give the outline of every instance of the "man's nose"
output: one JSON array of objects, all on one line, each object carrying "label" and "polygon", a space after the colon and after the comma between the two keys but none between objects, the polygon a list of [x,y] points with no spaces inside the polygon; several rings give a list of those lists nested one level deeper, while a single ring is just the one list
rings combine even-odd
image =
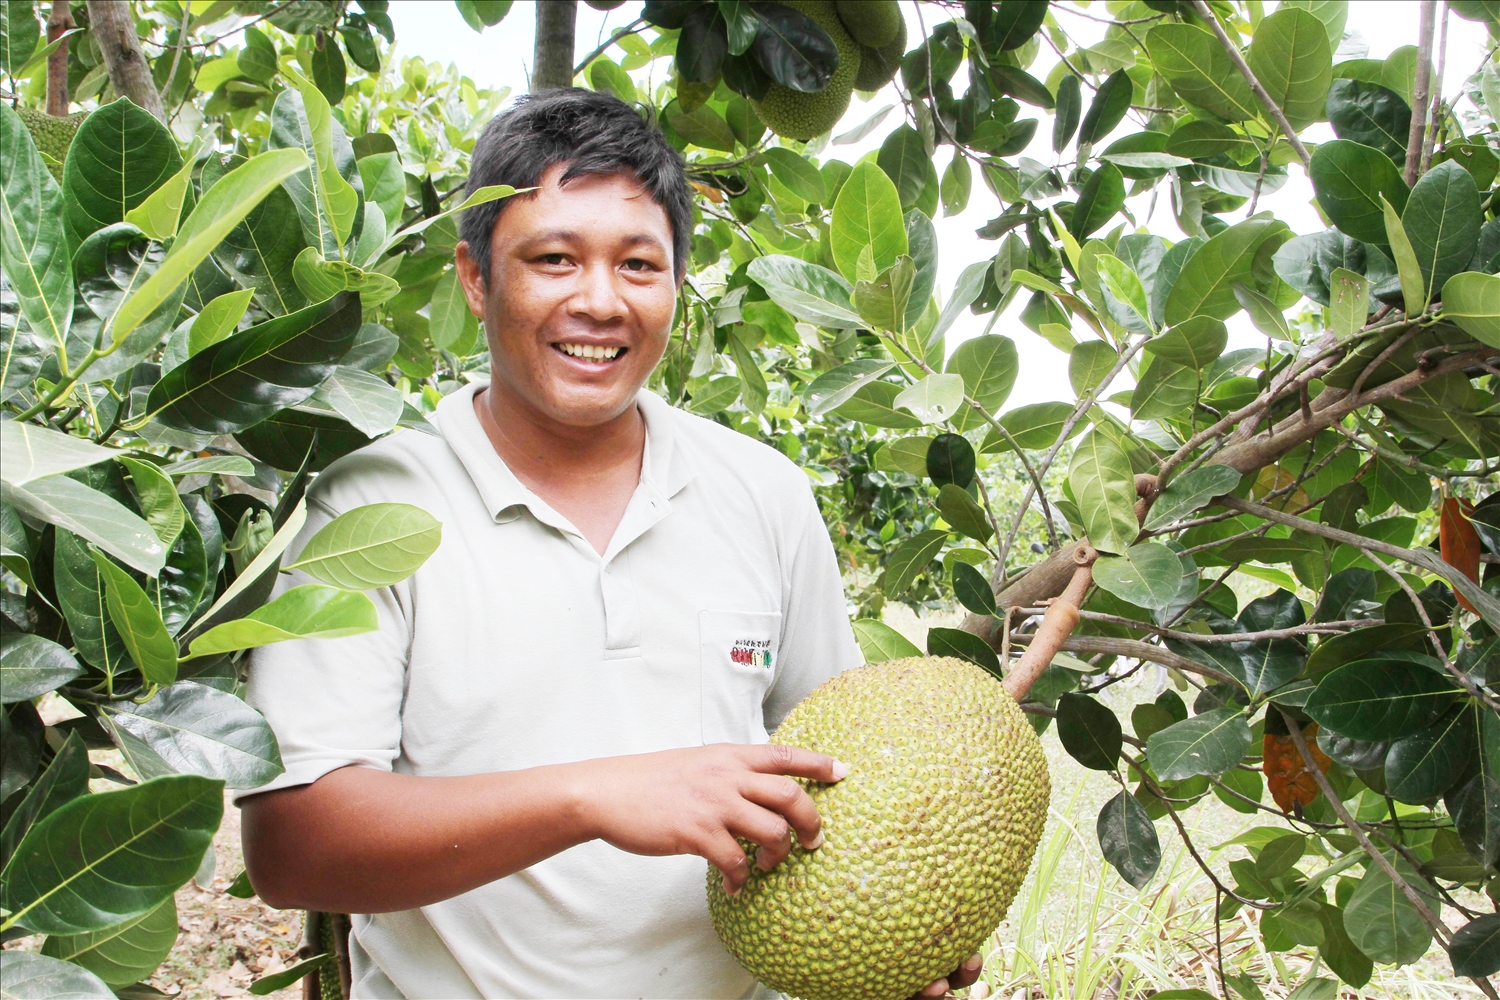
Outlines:
[{"label": "man's nose", "polygon": [[577,287],[570,303],[570,309],[574,314],[601,323],[613,322],[624,318],[628,310],[620,288],[620,277],[611,263],[590,263],[581,270]]}]

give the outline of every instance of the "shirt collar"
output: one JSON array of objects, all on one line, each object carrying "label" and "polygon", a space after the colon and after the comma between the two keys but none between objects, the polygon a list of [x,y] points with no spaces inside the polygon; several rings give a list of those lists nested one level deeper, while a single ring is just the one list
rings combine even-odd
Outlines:
[{"label": "shirt collar", "polygon": [[[537,512],[551,509],[517,478],[496,452],[475,411],[474,396],[490,384],[480,380],[456,390],[441,400],[434,414],[435,423],[472,480],[487,510],[497,522],[509,521],[519,515],[521,507]],[[681,415],[654,393],[641,389],[636,401],[647,427],[640,486],[667,502],[697,475],[688,456],[677,444],[674,426]]]}]

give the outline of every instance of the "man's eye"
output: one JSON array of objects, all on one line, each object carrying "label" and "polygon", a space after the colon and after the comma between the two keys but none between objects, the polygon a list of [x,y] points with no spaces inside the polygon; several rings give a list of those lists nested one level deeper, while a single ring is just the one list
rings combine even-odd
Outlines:
[{"label": "man's eye", "polygon": [[639,258],[630,258],[624,264],[626,269],[634,271],[651,271],[656,270],[656,266],[652,262]]},{"label": "man's eye", "polygon": [[561,265],[566,263],[566,256],[560,253],[552,253],[542,255],[537,258],[538,262],[550,265]]}]

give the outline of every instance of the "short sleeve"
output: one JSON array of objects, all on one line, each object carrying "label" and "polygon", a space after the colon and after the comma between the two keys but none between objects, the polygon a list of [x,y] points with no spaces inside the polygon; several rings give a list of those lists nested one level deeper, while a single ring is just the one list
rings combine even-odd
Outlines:
[{"label": "short sleeve", "polygon": [[[378,611],[378,630],[334,639],[293,640],[260,647],[251,652],[248,672],[247,701],[263,714],[277,736],[285,772],[266,785],[236,794],[236,804],[247,795],[312,783],[325,774],[350,764],[390,771],[400,752],[402,706],[410,639],[410,581],[368,592]],[[307,522],[289,551],[296,552],[337,513],[320,500],[309,498]],[[315,581],[298,571],[283,575],[277,586],[277,596],[294,586]]]},{"label": "short sleeve", "polygon": [[793,541],[783,574],[783,628],[779,649],[780,667],[762,706],[766,728],[772,732],[798,702],[829,678],[863,663],[850,623],[842,581],[833,545],[809,485],[803,485],[799,502],[791,519]]}]

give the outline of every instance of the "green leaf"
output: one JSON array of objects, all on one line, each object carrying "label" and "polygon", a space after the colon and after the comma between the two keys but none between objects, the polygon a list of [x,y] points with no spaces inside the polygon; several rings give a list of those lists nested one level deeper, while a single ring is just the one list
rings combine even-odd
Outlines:
[{"label": "green leaf", "polygon": [[881,580],[881,587],[887,597],[894,600],[904,593],[933,560],[949,536],[946,531],[931,529],[905,540],[888,558]]},{"label": "green leaf", "polygon": [[202,351],[161,378],[152,388],[147,401],[148,409],[167,426],[203,433],[234,433],[285,408],[302,402],[312,395],[354,343],[360,327],[359,297],[346,293],[324,302],[254,326]]},{"label": "green leaf", "polygon": [[13,486],[21,486],[39,479],[95,464],[115,457],[116,452],[93,444],[87,440],[40,425],[13,420],[7,420],[0,424],[0,449],[4,452],[5,462],[0,471],[0,479]]},{"label": "green leaf", "polygon": [[1173,419],[1188,411],[1194,405],[1198,392],[1199,378],[1196,372],[1186,367],[1175,365],[1156,357],[1148,358],[1140,374],[1137,385],[1130,395],[1130,405],[1133,417],[1138,420]]},{"label": "green leaf", "polygon": [[1324,904],[1320,908],[1319,916],[1323,924],[1325,941],[1318,949],[1318,956],[1342,981],[1358,988],[1368,982],[1373,970],[1371,960],[1360,951],[1349,938],[1345,928],[1342,909]]},{"label": "green leaf", "polygon": [[1268,297],[1240,282],[1234,282],[1233,289],[1236,299],[1246,310],[1257,330],[1269,337],[1287,341],[1292,340],[1285,319],[1277,304]]},{"label": "green leaf", "polygon": [[900,199],[895,186],[877,164],[867,161],[857,165],[840,190],[834,206],[830,237],[833,258],[840,272],[851,281],[859,277],[857,263],[861,253],[868,247],[876,273],[892,265],[897,257],[909,251]]},{"label": "green leaf", "polygon": [[[402,289],[397,279],[375,271],[367,271],[353,264],[339,260],[326,260],[319,255],[315,247],[310,246],[303,249],[293,262],[293,280],[310,302],[321,302],[343,291],[358,292],[365,307],[377,305],[395,296]],[[437,331],[434,337],[449,335],[455,340],[444,340],[442,347],[450,346],[470,323],[465,316],[468,312],[466,303],[461,306],[461,311],[449,312],[454,304],[450,301],[440,304],[435,295],[433,302],[435,319],[447,321],[451,326],[434,325]],[[449,332],[456,327],[458,333]]]},{"label": "green leaf", "polygon": [[192,175],[197,164],[196,155],[199,146],[195,143],[180,169],[168,178],[137,206],[126,213],[123,221],[133,224],[152,240],[165,241],[176,235],[187,193],[192,185]]},{"label": "green leaf", "polygon": [[1480,915],[1455,931],[1449,945],[1449,954],[1455,976],[1480,977],[1490,976],[1500,970],[1500,912]]},{"label": "green leaf", "polygon": [[253,289],[257,302],[271,315],[280,316],[304,307],[307,300],[293,279],[292,269],[296,258],[307,245],[291,197],[278,185],[249,213],[241,223],[230,231],[213,251],[214,261],[239,283]]},{"label": "green leaf", "polygon": [[[912,429],[922,426],[922,421],[906,411],[897,409],[895,401],[902,387],[894,383],[877,380],[863,385],[853,396],[834,411],[838,416],[879,427],[898,429]],[[925,471],[919,471],[916,475],[925,475]]]},{"label": "green leaf", "polygon": [[[85,969],[44,955],[11,949],[6,955],[6,961],[0,965],[0,992],[7,998],[106,998],[116,996],[97,976]],[[11,5],[0,5],[0,13]]]},{"label": "green leaf", "polygon": [[178,917],[175,900],[170,896],[154,908],[107,929],[84,934],[47,937],[41,954],[85,968],[111,986],[125,986],[150,977],[170,953],[178,935]]},{"label": "green leaf", "polygon": [[912,257],[904,254],[872,280],[858,280],[854,287],[853,302],[864,324],[875,330],[900,332],[905,329],[905,319],[915,277],[915,264]]},{"label": "green leaf", "polygon": [[1182,565],[1175,552],[1159,542],[1143,542],[1131,546],[1120,556],[1101,556],[1094,565],[1094,582],[1105,590],[1132,604],[1150,609],[1163,609],[1172,604],[1181,586],[1183,574]]},{"label": "green leaf", "polygon": [[1389,201],[1398,211],[1405,208],[1408,191],[1400,172],[1391,159],[1378,150],[1343,138],[1318,145],[1314,153],[1309,174],[1319,206],[1338,229],[1354,239],[1383,246],[1388,244],[1382,199]]},{"label": "green leaf", "polygon": [[733,404],[739,397],[742,386],[742,380],[734,376],[724,376],[710,380],[708,385],[697,392],[688,405],[688,409],[693,412],[706,415],[716,413]]},{"label": "green leaf", "polygon": [[380,248],[372,253],[367,259],[376,260],[407,238],[422,232],[431,226],[460,214],[465,210],[511,196],[517,193],[516,189],[508,185],[489,185],[481,188],[469,195],[459,204],[441,213],[426,217],[387,236]]},{"label": "green leaf", "polygon": [[1401,95],[1377,83],[1344,78],[1333,80],[1328,92],[1326,105],[1330,124],[1338,138],[1353,141],[1379,150],[1398,161],[1403,161],[1410,130],[1411,109]]},{"label": "green leaf", "polygon": [[965,389],[963,378],[956,374],[934,374],[926,377],[903,390],[895,399],[895,405],[909,410],[926,424],[940,423],[952,418],[963,405]]},{"label": "green leaf", "polygon": [[1226,321],[1241,308],[1233,287],[1235,282],[1256,284],[1255,263],[1267,241],[1282,239],[1288,232],[1286,224],[1264,214],[1232,226],[1209,239],[1182,265],[1165,303],[1164,320],[1169,328],[1201,314]]},{"label": "green leaf", "polygon": [[245,617],[215,626],[193,640],[189,647],[190,656],[195,657],[235,651],[294,639],[315,638],[336,638],[375,630],[379,624],[374,603],[366,595],[319,584],[306,584],[291,589]]},{"label": "green leaf", "polygon": [[1182,780],[1199,774],[1220,775],[1231,769],[1243,759],[1251,743],[1251,733],[1241,708],[1237,704],[1204,713],[1176,723],[1152,735],[1147,742],[1147,759],[1161,781]]},{"label": "green leaf", "polygon": [[126,214],[146,200],[149,195],[179,171],[183,163],[176,141],[164,124],[123,96],[93,112],[79,128],[68,150],[62,182],[71,241],[76,246],[96,230],[125,220]]},{"label": "green leaf", "polygon": [[[946,364],[946,371],[961,377],[964,393],[990,414],[998,413],[1011,393],[1020,367],[1016,346],[1010,338],[996,335],[982,335],[965,341],[956,348]],[[961,431],[982,425],[984,419],[969,408],[963,408],[954,423]]]},{"label": "green leaf", "polygon": [[758,416],[763,410],[768,396],[768,389],[763,373],[759,368],[750,350],[739,338],[731,336],[728,343],[741,385],[741,399],[748,411]]},{"label": "green leaf", "polygon": [[304,85],[299,91],[290,89],[280,92],[272,108],[270,146],[273,151],[289,150],[303,153],[300,163],[306,170],[293,171],[278,178],[295,205],[307,241],[327,260],[343,259],[345,242],[352,236],[362,197],[351,181],[361,181],[351,145],[333,115],[327,99],[314,87]]},{"label": "green leaf", "polygon": [[274,150],[256,156],[218,180],[203,196],[182,226],[162,265],[120,306],[110,330],[111,342],[119,344],[181,285],[229,232],[240,223],[254,206],[287,177],[306,166],[306,157],[296,150]]},{"label": "green leaf", "polygon": [[1328,326],[1339,339],[1347,338],[1358,332],[1364,326],[1368,315],[1370,282],[1364,276],[1339,266],[1329,276],[1329,303]]},{"label": "green leaf", "polygon": [[1428,728],[1393,742],[1385,762],[1385,774],[1388,793],[1399,801],[1411,803],[1428,802],[1444,794],[1461,780],[1478,755],[1475,708],[1470,705],[1451,710]]},{"label": "green leaf", "polygon": [[189,333],[188,354],[192,356],[232,335],[236,330],[248,307],[253,293],[253,288],[223,294],[209,301],[194,319]]},{"label": "green leaf", "polygon": [[163,544],[170,548],[182,531],[187,519],[187,513],[170,477],[153,464],[120,455],[119,461],[130,473],[137,497],[146,520]]},{"label": "green leaf", "polygon": [[389,225],[398,225],[405,207],[406,191],[405,177],[398,152],[382,152],[360,158],[357,162],[367,203],[377,204]]},{"label": "green leaf", "polygon": [[343,420],[368,437],[377,437],[393,429],[398,423],[404,410],[404,399],[398,389],[375,374],[340,364],[320,386],[308,402],[313,405],[325,406]]},{"label": "green leaf", "polygon": [[[34,4],[29,2],[0,5],[0,71],[13,76],[29,62],[39,43],[41,32]],[[8,978],[5,985],[10,985]]]},{"label": "green leaf", "polygon": [[[0,159],[0,269],[16,298],[19,314],[50,349],[66,342],[73,306],[74,290],[68,243],[64,227],[66,208],[62,192],[38,154],[28,129],[10,105],[0,108],[0,145],[7,151]],[[24,336],[16,316],[6,317],[8,331],[3,382],[9,389],[12,379],[10,368],[19,359],[14,355],[16,338]]]},{"label": "green leaf", "polygon": [[88,794],[88,783],[91,766],[83,739],[74,731],[67,737],[46,769],[31,785],[19,804],[13,809],[0,832],[0,870],[8,863],[17,846],[31,827],[70,800]]},{"label": "green leaf", "polygon": [[[1377,963],[1407,965],[1422,957],[1431,945],[1431,933],[1415,906],[1380,866],[1369,862],[1364,876],[1344,909],[1343,922],[1350,939],[1359,950]],[[1398,874],[1424,898],[1430,911],[1438,911],[1440,900],[1424,878],[1403,858],[1393,855],[1391,859]]]},{"label": "green leaf", "polygon": [[1099,142],[1108,136],[1120,123],[1131,106],[1134,84],[1124,69],[1114,72],[1099,86],[1078,130],[1078,142],[1080,146]]},{"label": "green leaf", "polygon": [[176,679],[177,669],[176,646],[161,617],[145,592],[133,578],[102,553],[95,551],[92,556],[106,585],[106,599],[110,620],[120,635],[128,652],[148,682],[160,685],[170,684]]},{"label": "green leaf", "polygon": [[953,588],[955,596],[968,611],[980,615],[995,615],[998,609],[993,589],[990,583],[978,569],[966,562],[953,560],[950,556],[949,562]]},{"label": "green leaf", "polygon": [[1051,111],[1055,105],[1055,100],[1045,84],[1017,66],[993,62],[989,67],[987,73],[990,80],[998,92],[1029,104]]},{"label": "green leaf", "polygon": [[1478,341],[1492,347],[1500,347],[1500,276],[1468,271],[1453,276],[1444,284],[1442,293],[1443,317],[1450,320]]},{"label": "green leaf", "polygon": [[897,631],[879,620],[866,618],[856,620],[853,624],[854,634],[867,663],[877,663],[895,659],[922,656],[922,651]]},{"label": "green leaf", "polygon": [[930,443],[925,458],[925,472],[936,486],[954,484],[960,489],[967,490],[975,478],[976,460],[972,446],[960,434],[944,433],[936,436]]},{"label": "green leaf", "polygon": [[253,981],[248,988],[249,995],[264,996],[294,985],[314,971],[323,967],[333,956],[328,953],[320,953],[298,962],[279,972],[264,976]]},{"label": "green leaf", "polygon": [[903,210],[914,207],[924,190],[931,161],[920,133],[908,125],[900,125],[889,133],[882,143],[877,156],[877,163],[895,185]]},{"label": "green leaf", "polygon": [[1129,548],[1140,531],[1135,514],[1136,491],[1129,458],[1114,440],[1096,429],[1080,442],[1074,452],[1070,465],[1068,481],[1082,517],[1090,542],[1097,548],[1107,552],[1121,553]]},{"label": "green leaf", "polygon": [[1106,162],[1094,172],[1080,193],[1067,230],[1077,239],[1082,240],[1109,223],[1123,207],[1126,194],[1123,175],[1115,164]]},{"label": "green leaf", "polygon": [[851,329],[861,327],[864,323],[849,305],[853,288],[840,274],[792,256],[768,255],[755,258],[747,267],[747,274],[762,287],[773,301],[797,319],[836,329]]},{"label": "green leaf", "polygon": [[956,628],[933,627],[929,629],[927,637],[928,654],[932,656],[948,656],[971,662],[985,669],[998,678],[1003,674],[996,652],[983,640],[972,633]]},{"label": "green leaf", "polygon": [[1105,858],[1127,883],[1138,889],[1143,888],[1157,871],[1161,860],[1160,845],[1154,824],[1142,805],[1128,791],[1122,791],[1104,805],[1097,820],[1096,831],[1101,850]]},{"label": "green leaf", "polygon": [[1075,692],[1067,692],[1060,697],[1057,704],[1057,729],[1059,738],[1067,752],[1085,768],[1114,772],[1123,743],[1122,729],[1114,712],[1090,696]]},{"label": "green leaf", "polygon": [[1382,193],[1380,198],[1388,243],[1397,267],[1403,296],[1404,309],[1410,317],[1421,315],[1427,300],[1424,275],[1414,248],[1407,235],[1400,216]]},{"label": "green leaf", "polygon": [[[1073,406],[1067,403],[1049,402],[1019,407],[1001,416],[997,422],[1007,430],[1018,447],[1028,450],[1041,450],[1050,448],[1058,439],[1064,425],[1072,414]],[[985,439],[983,451],[987,453],[1009,449],[1010,441],[992,432]],[[1088,421],[1081,421],[1075,423],[1069,434],[1069,438],[1082,432]]]},{"label": "green leaf", "polygon": [[1260,116],[1259,106],[1244,79],[1235,68],[1215,37],[1208,31],[1195,25],[1167,23],[1154,27],[1145,38],[1145,46],[1154,65],[1183,100],[1226,121],[1248,121]]},{"label": "green leaf", "polygon": [[161,689],[153,698],[141,704],[129,701],[114,702],[104,707],[114,725],[141,739],[177,773],[188,773],[223,780],[228,788],[245,789],[262,786],[284,772],[276,738],[262,715],[234,695],[193,681],[182,681]]},{"label": "green leaf", "polygon": [[960,533],[986,544],[995,532],[985,510],[962,488],[950,482],[941,486],[937,502],[939,511],[947,522]]},{"label": "green leaf", "polygon": [[1110,345],[1102,341],[1091,340],[1080,343],[1070,352],[1069,369],[1070,384],[1077,396],[1081,397],[1097,389],[1107,375],[1119,361],[1118,352]]},{"label": "green leaf", "polygon": [[84,669],[63,646],[39,635],[6,631],[0,634],[0,703],[6,704],[32,699],[55,689],[80,675]]},{"label": "green leaf", "polygon": [[1068,145],[1079,125],[1082,106],[1081,86],[1079,78],[1070,72],[1063,76],[1058,85],[1052,137],[1052,145],[1054,152],[1061,153]]},{"label": "green leaf", "polygon": [[679,100],[674,100],[664,109],[667,121],[675,132],[688,142],[701,148],[733,153],[735,146],[735,136],[727,121],[712,107],[707,104],[700,104],[688,110]]},{"label": "green leaf", "polygon": [[111,497],[67,476],[52,476],[28,483],[25,487],[6,487],[4,500],[35,518],[68,530],[98,546],[134,568],[153,577],[164,565],[168,551],[146,521]]},{"label": "green leaf", "polygon": [[1111,254],[1102,253],[1095,257],[1101,282],[1114,298],[1129,308],[1147,328],[1153,330],[1146,291],[1138,275],[1131,267]]},{"label": "green leaf", "polygon": [[1271,840],[1262,847],[1255,860],[1255,874],[1262,883],[1268,883],[1273,879],[1288,875],[1306,852],[1307,839],[1303,834],[1289,833]]},{"label": "green leaf", "polygon": [[1459,693],[1439,672],[1418,663],[1389,654],[1385,658],[1365,659],[1346,663],[1323,676],[1303,710],[1321,726],[1341,735],[1369,741],[1395,739],[1415,733],[1436,721],[1456,699]]},{"label": "green leaf", "polygon": [[[1457,162],[1450,160],[1435,165],[1420,178],[1412,189],[1401,217],[1402,227],[1419,263],[1424,288],[1435,292],[1443,287],[1450,277],[1466,269],[1478,243],[1483,216],[1478,189],[1472,176]],[[1398,253],[1398,269],[1402,261]],[[1393,251],[1397,242],[1393,236]]]},{"label": "green leaf", "polygon": [[1279,8],[1276,12],[1266,17],[1256,26],[1247,59],[1249,66],[1276,105],[1281,108],[1294,128],[1301,128],[1324,117],[1324,107],[1332,79],[1332,49],[1323,23],[1307,11],[1290,8]]},{"label": "green leaf", "polygon": [[1219,358],[1228,342],[1228,329],[1222,321],[1206,315],[1197,315],[1181,322],[1145,343],[1144,350],[1166,361],[1198,371],[1204,369]]},{"label": "green leaf", "polygon": [[940,198],[946,218],[961,213],[967,205],[972,189],[972,169],[967,158],[960,154],[955,154],[944,171],[940,185]]},{"label": "green leaf", "polygon": [[876,455],[875,466],[879,471],[904,473],[919,478],[927,475],[926,460],[933,438],[922,436],[907,436],[891,442],[883,447]]},{"label": "green leaf", "polygon": [[194,874],[219,825],[223,807],[223,783],[193,775],[164,776],[124,789],[81,796],[56,810],[29,830],[5,870],[6,928],[19,924],[37,933],[69,935],[102,930],[157,907]]}]

